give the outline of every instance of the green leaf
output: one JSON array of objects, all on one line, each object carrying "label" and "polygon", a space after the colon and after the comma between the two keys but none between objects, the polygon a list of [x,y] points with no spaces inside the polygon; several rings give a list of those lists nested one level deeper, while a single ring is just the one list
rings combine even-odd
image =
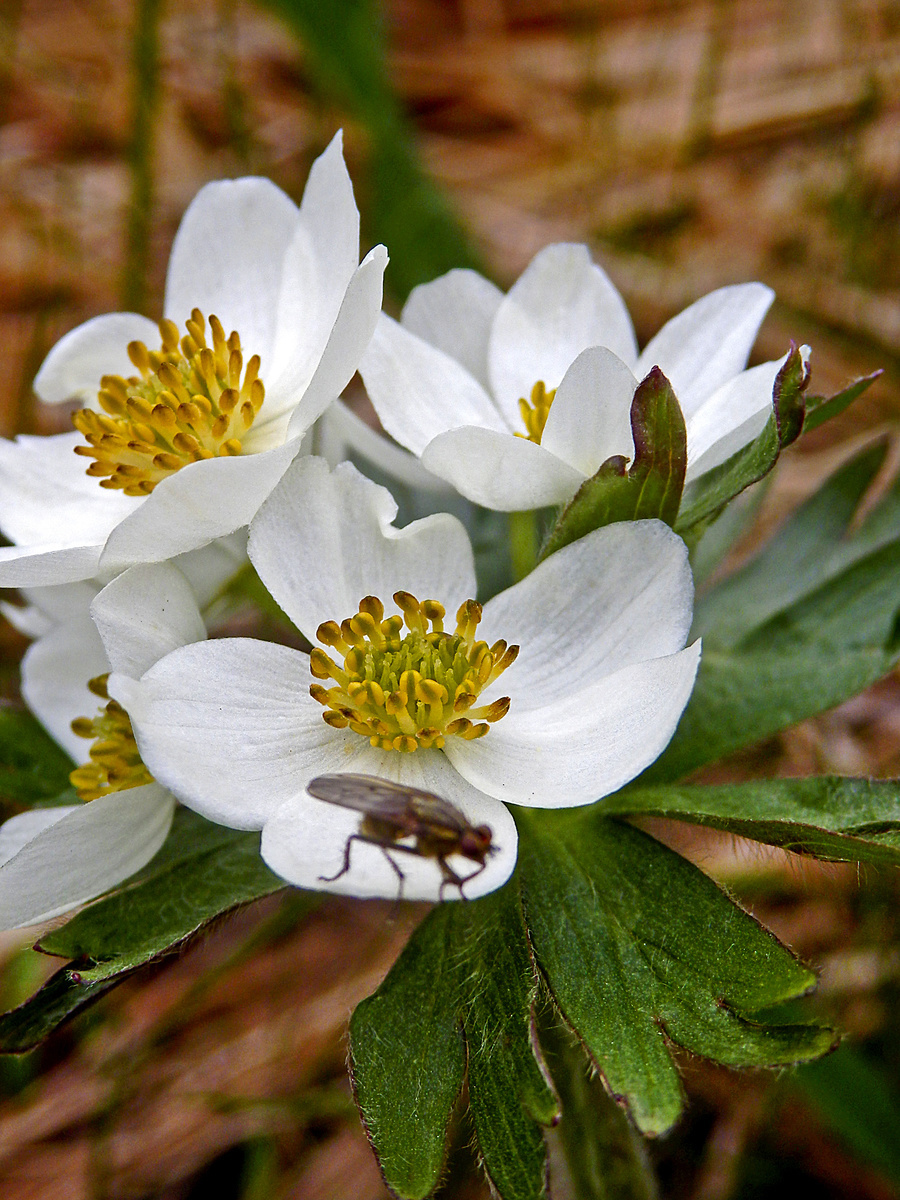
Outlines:
[{"label": "green leaf", "polygon": [[805,408],[803,394],[809,379],[809,373],[796,346],[792,342],[787,358],[776,378],[773,390],[773,413],[762,432],[751,442],[718,467],[705,473],[686,487],[674,529],[683,536],[696,532],[717,516],[732,499],[772,470],[783,448],[796,439],[802,426]]},{"label": "green leaf", "polygon": [[65,1020],[103,994],[133,970],[175,949],[221,914],[285,887],[284,882],[270,871],[259,856],[259,834],[231,830],[213,824],[186,809],[178,810],[167,842],[145,868],[117,890],[80,911],[64,925],[46,934],[35,947],[43,952],[73,959],[21,1007],[0,1016],[0,1052],[19,1052],[33,1048]]},{"label": "green leaf", "polygon": [[437,906],[416,931],[377,992],[357,1006],[350,1023],[351,1067],[354,1090],[368,1134],[389,1187],[406,1200],[421,1200],[437,1186],[446,1153],[447,1128],[453,1104],[461,1089],[465,1071],[465,1051],[459,1015],[457,989],[459,948],[454,937],[454,903]]},{"label": "green leaf", "polygon": [[460,988],[460,1004],[468,1052],[469,1102],[485,1170],[502,1200],[537,1200],[546,1194],[546,1149],[539,1124],[551,1124],[559,1115],[559,1104],[537,1057],[532,1015],[536,989],[535,971],[525,938],[516,886],[508,886],[476,903],[456,906],[458,943],[467,947],[465,968]]},{"label": "green leaf", "polygon": [[[658,1200],[658,1189],[645,1142],[627,1116],[607,1092],[580,1044],[557,1021],[544,1020],[540,1028],[541,1044],[547,1054],[549,1066],[562,1101],[562,1118],[556,1130],[565,1158],[568,1179],[563,1179],[559,1191],[561,1195],[574,1195],[580,1200]],[[561,1166],[557,1158],[554,1162],[554,1185]]]},{"label": "green leaf", "polygon": [[358,1007],[351,1021],[351,1055],[355,1091],[365,1124],[389,1188],[407,1200],[420,1200],[431,1193],[439,1180],[445,1153],[448,1121],[468,1063],[470,1105],[485,1170],[503,1200],[536,1200],[545,1194],[546,1156],[539,1123],[551,1123],[558,1114],[558,1103],[536,1055],[531,1016],[536,984],[514,883],[477,901],[439,905],[424,921],[377,992]]},{"label": "green leaf", "polygon": [[117,980],[84,981],[79,973],[67,968],[58,971],[24,1004],[0,1016],[0,1052],[16,1054],[32,1050],[46,1039],[66,1020],[116,986]]},{"label": "green leaf", "polygon": [[804,432],[812,430],[843,411],[877,379],[883,372],[878,370],[869,375],[858,379],[840,392],[828,397],[817,395],[809,395],[806,400],[806,418],[804,422]]},{"label": "green leaf", "polygon": [[596,529],[617,521],[657,518],[673,526],[678,512],[687,460],[686,434],[683,414],[670,384],[658,367],[654,367],[635,391],[631,411],[631,425],[635,448],[634,460],[630,469],[626,470],[627,460],[619,456],[608,459],[591,478],[587,479],[566,507],[542,550],[541,559]]},{"label": "green leaf", "polygon": [[88,983],[119,976],[169,951],[224,912],[285,887],[284,881],[270,871],[259,855],[259,836],[214,825],[188,810],[179,809],[168,841],[147,867],[117,891],[87,907],[61,927],[44,936],[37,946],[44,952],[77,960],[80,977]]},{"label": "green leaf", "polygon": [[713,828],[822,859],[900,866],[900,782],[826,777],[779,779],[709,786],[673,785],[629,788],[603,801],[604,813],[620,815],[651,815],[672,818]]},{"label": "green leaf", "polygon": [[900,606],[900,542],[894,542],[865,557],[757,629],[735,646],[704,649],[696,685],[669,748],[641,777],[642,784],[672,781],[703,765],[770,736],[799,721],[836,706],[884,676],[900,658],[897,629]]},{"label": "green leaf", "polygon": [[586,1045],[612,1094],[626,1103],[639,1129],[652,1134],[664,1132],[677,1120],[683,1101],[679,1077],[669,1054],[668,1040],[720,1062],[737,1066],[779,1065],[818,1056],[833,1045],[833,1033],[814,1026],[767,1026],[748,1019],[745,1015],[809,990],[816,978],[693,865],[640,831],[592,813],[530,813],[522,814],[520,852],[526,917],[538,963],[565,1019]]},{"label": "green leaf", "polygon": [[[884,461],[886,446],[881,442],[860,454],[832,475],[823,487],[801,506],[748,564],[730,575],[709,593],[698,597],[691,637],[703,636],[705,645],[733,645],[750,632],[812,591],[830,575],[829,564],[860,502]],[[893,533],[900,537],[899,519]]]},{"label": "green leaf", "polygon": [[[69,791],[69,774],[75,765],[29,712],[3,704],[0,708],[0,801],[10,801],[19,806],[31,806],[53,800],[62,793]],[[67,795],[64,802],[70,802]]]}]

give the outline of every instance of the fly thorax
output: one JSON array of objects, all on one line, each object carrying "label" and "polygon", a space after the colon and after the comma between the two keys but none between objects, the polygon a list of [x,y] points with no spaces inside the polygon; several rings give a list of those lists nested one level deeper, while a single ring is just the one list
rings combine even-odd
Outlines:
[{"label": "fly thorax", "polygon": [[524,423],[526,432],[516,432],[515,436],[525,438],[535,443],[540,444],[548,416],[556,393],[556,389],[547,390],[544,381],[537,381],[531,391],[530,400],[523,397],[518,400],[519,409]]},{"label": "fly thorax", "polygon": [[93,740],[88,763],[70,772],[70,781],[82,801],[90,801],[113,792],[122,791],[154,782],[153,777],[143,763],[137,748],[130,719],[124,709],[114,700],[109,699],[107,688],[108,674],[89,680],[88,688],[96,695],[107,702],[95,718],[82,717],[72,721],[71,728],[78,736]]},{"label": "fly thorax", "polygon": [[520,649],[501,640],[490,646],[474,636],[482,615],[481,605],[469,599],[458,609],[455,633],[444,631],[445,608],[436,600],[419,601],[408,592],[398,591],[392,597],[402,614],[384,618],[384,604],[372,595],[361,600],[358,614],[341,622],[327,621],[317,629],[317,640],[335,652],[335,657],[316,646],[310,654],[310,669],[315,679],[332,680],[335,686],[311,685],[309,694],[324,707],[323,719],[334,728],[347,728],[369,739],[373,747],[409,752],[422,748],[443,746],[448,735],[471,739],[487,735],[491,723],[501,719],[509,710],[509,696],[478,707],[477,699],[514,661]]},{"label": "fly thorax", "polygon": [[73,423],[89,444],[76,446],[75,453],[94,459],[86,474],[98,477],[101,487],[119,489],[132,496],[146,496],[163,479],[190,463],[219,456],[232,456],[244,453],[243,440],[264,401],[265,389],[258,375],[261,359],[255,354],[245,365],[239,335],[233,331],[227,339],[219,319],[212,315],[208,321],[213,346],[207,345],[205,317],[197,308],[186,323],[187,335],[179,339],[178,327],[170,320],[160,321],[161,349],[151,351],[139,340],[128,344],[128,356],[139,374],[127,378],[110,375],[102,377],[98,400],[102,413],[86,407],[73,415]]}]

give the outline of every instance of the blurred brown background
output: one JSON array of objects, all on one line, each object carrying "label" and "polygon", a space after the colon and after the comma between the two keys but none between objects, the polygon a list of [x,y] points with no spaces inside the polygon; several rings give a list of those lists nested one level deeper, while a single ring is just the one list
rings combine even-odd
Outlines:
[{"label": "blurred brown background", "polygon": [[[488,269],[505,285],[551,240],[587,240],[629,302],[642,342],[670,315],[721,284],[760,278],[779,293],[755,351],[758,359],[780,356],[791,338],[813,345],[814,390],[828,392],[879,366],[886,374],[859,403],[787,455],[762,515],[765,529],[864,438],[896,431],[900,320],[900,4],[885,0],[389,0],[383,12],[390,78],[415,129],[423,164],[449,197]],[[364,181],[377,141],[364,112],[322,86],[322,58],[279,13],[234,0],[3,0],[0,14],[0,432],[55,432],[66,418],[35,406],[30,383],[46,351],[62,333],[92,315],[127,306],[158,315],[169,244],[185,207],[202,183],[224,176],[261,172],[299,198],[310,162],[343,123],[351,174]],[[0,1188],[5,1198],[218,1197],[379,1200],[386,1195],[350,1103],[344,1068],[345,1017],[386,971],[416,914],[389,921],[388,906],[330,902],[303,923],[274,899],[232,919],[184,957],[125,986],[32,1058],[0,1066]],[[882,1197],[897,1194],[886,1175],[862,1161],[793,1095],[773,1092],[769,1080],[687,1065],[694,1114],[657,1154],[667,1195],[705,1200],[774,1195],[793,1180],[794,1195]],[[855,871],[798,864],[784,855],[671,833],[703,867],[730,884],[805,957],[823,967],[822,992],[830,1013],[862,1037],[892,1029],[900,967],[894,883],[872,878],[861,894]],[[756,773],[896,773],[900,767],[900,693],[891,679],[856,701],[761,748],[739,765]],[[5,934],[4,1008],[24,998],[52,966]],[[460,1198],[486,1195],[467,1168],[463,1128],[460,1158],[441,1195]],[[747,1162],[775,1163],[772,1189],[747,1190]],[[25,644],[8,630],[2,644],[9,661]]]}]

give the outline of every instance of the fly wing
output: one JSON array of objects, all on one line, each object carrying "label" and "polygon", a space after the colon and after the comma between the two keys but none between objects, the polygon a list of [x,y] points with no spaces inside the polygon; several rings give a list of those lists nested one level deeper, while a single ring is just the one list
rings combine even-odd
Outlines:
[{"label": "fly wing", "polygon": [[431,829],[443,829],[454,834],[462,834],[470,825],[460,810],[449,802],[434,794],[418,789],[409,788],[408,793],[408,803],[420,824]]},{"label": "fly wing", "polygon": [[[323,801],[371,815],[405,828],[416,815],[410,804],[410,796],[413,790],[380,778],[363,774],[345,773],[319,776],[311,780],[306,786],[309,794]],[[417,791],[417,795],[426,796],[431,794]]]}]

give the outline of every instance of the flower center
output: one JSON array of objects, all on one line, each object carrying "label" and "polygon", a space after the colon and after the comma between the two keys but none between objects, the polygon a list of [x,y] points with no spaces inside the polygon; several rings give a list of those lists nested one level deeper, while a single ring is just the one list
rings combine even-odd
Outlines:
[{"label": "flower center", "polygon": [[544,382],[539,380],[532,388],[530,400],[521,397],[518,402],[520,411],[527,433],[514,433],[518,437],[522,437],[535,443],[540,444],[547,419],[556,393],[556,389],[548,390]]},{"label": "flower center", "polygon": [[221,322],[213,315],[209,320],[213,346],[207,346],[204,315],[195,308],[186,324],[187,335],[179,340],[178,327],[170,320],[160,321],[161,349],[151,351],[139,340],[128,344],[128,356],[140,374],[132,377],[102,376],[98,400],[103,413],[86,408],[73,414],[73,423],[90,444],[76,446],[75,453],[95,459],[87,469],[87,475],[100,477],[100,487],[124,490],[126,495],[147,496],[160,481],[193,461],[242,454],[242,439],[255,419],[266,393],[259,377],[260,357],[255,354],[244,367],[239,336],[235,331],[226,339]]},{"label": "flower center", "polygon": [[324,720],[334,728],[348,728],[368,738],[374,747],[410,752],[420,747],[442,747],[448,734],[474,740],[489,732],[489,723],[501,719],[509,709],[510,697],[504,697],[482,707],[474,707],[478,696],[514,661],[520,649],[501,640],[490,646],[474,637],[482,612],[481,604],[469,599],[459,608],[455,634],[443,631],[444,606],[434,600],[419,601],[408,592],[398,591],[392,597],[403,614],[384,619],[384,604],[372,595],[361,600],[358,614],[342,622],[326,621],[317,629],[317,639],[344,658],[341,666],[318,646],[310,652],[310,669],[316,679],[334,679],[337,687],[310,686],[310,695],[325,707]]},{"label": "flower center", "polygon": [[89,680],[88,686],[93,693],[108,702],[94,719],[83,717],[72,720],[71,727],[78,736],[95,740],[89,752],[90,762],[70,772],[70,780],[82,801],[90,801],[101,796],[154,782],[153,777],[142,762],[136,745],[130,720],[124,709],[114,700],[109,699],[107,688],[108,674]]}]

